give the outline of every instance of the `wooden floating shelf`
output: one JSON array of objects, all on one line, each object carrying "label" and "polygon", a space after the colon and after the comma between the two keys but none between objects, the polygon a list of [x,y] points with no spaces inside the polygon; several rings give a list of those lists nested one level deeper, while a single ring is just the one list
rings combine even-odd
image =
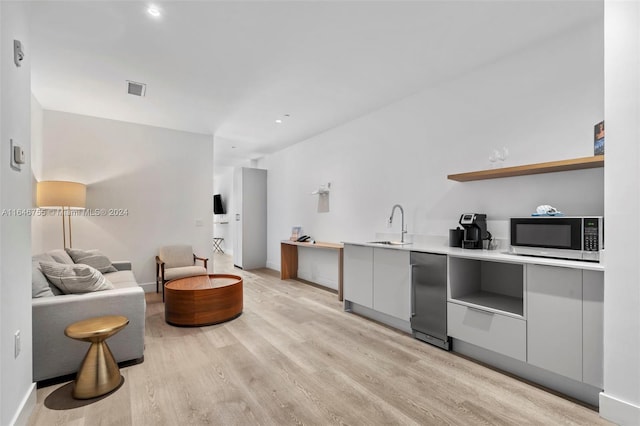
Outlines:
[{"label": "wooden floating shelf", "polygon": [[579,158],[557,161],[494,169],[448,175],[447,179],[462,182],[518,176],[547,173],[594,168],[604,167],[604,155]]}]

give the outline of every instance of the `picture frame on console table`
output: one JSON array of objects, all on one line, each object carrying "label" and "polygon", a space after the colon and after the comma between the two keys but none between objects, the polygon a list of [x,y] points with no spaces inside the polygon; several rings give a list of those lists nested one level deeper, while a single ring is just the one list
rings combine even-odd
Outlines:
[{"label": "picture frame on console table", "polygon": [[296,241],[301,235],[301,226],[296,226],[292,227],[292,233],[290,239],[290,241]]}]

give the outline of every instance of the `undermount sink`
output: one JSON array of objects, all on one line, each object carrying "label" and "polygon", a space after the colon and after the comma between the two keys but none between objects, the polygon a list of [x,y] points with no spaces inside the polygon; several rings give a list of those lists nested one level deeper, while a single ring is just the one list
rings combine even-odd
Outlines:
[{"label": "undermount sink", "polygon": [[370,241],[372,242],[368,242],[368,244],[373,244],[392,245],[407,245],[412,244],[408,242],[390,241]]}]

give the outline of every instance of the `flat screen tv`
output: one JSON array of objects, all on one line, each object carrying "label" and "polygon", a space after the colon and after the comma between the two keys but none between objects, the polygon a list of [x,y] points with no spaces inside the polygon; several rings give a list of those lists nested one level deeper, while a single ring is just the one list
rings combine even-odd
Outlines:
[{"label": "flat screen tv", "polygon": [[221,196],[220,194],[215,194],[213,197],[213,202],[214,214],[225,214],[225,210],[222,203]]}]

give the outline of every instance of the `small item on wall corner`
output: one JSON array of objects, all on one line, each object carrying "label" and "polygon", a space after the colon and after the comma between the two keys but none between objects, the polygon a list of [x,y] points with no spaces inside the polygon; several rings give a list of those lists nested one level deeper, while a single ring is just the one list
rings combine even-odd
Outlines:
[{"label": "small item on wall corner", "polygon": [[603,120],[594,126],[594,156],[599,155],[604,155],[605,131],[604,124]]}]

